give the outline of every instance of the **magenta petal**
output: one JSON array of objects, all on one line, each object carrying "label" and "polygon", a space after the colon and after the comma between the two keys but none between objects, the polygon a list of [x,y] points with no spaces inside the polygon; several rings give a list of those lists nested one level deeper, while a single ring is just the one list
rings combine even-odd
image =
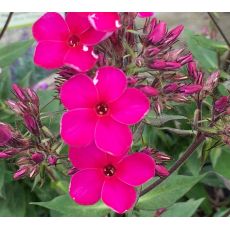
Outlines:
[{"label": "magenta petal", "polygon": [[63,66],[63,59],[65,55],[68,51],[68,47],[67,47],[65,42],[45,41],[40,41],[36,47],[34,57],[34,62],[35,64],[44,68],[49,69],[58,68]]},{"label": "magenta petal", "polygon": [[106,102],[110,102],[114,101],[120,97],[125,91],[127,87],[127,80],[125,74],[119,69],[114,67],[108,66],[107,67],[103,67],[98,70],[94,79],[94,81],[98,90],[99,95],[101,99],[102,100]]},{"label": "magenta petal", "polygon": [[72,12],[70,12],[66,14],[66,21],[72,34],[79,35],[83,33],[88,30],[91,26],[88,19],[88,13]]},{"label": "magenta petal", "polygon": [[124,124],[131,125],[141,121],[148,112],[150,107],[150,103],[148,99],[140,90],[134,88],[130,88],[126,90],[126,91],[119,99],[110,105],[111,107],[111,116],[117,121]]},{"label": "magenta petal", "polygon": [[50,40],[63,41],[67,39],[69,35],[69,30],[67,25],[64,19],[60,14],[56,13],[46,13],[33,24],[33,26],[32,30],[34,38],[38,41],[46,40]]},{"label": "magenta petal", "polygon": [[104,178],[102,170],[98,169],[86,169],[78,172],[73,175],[71,179],[69,191],[70,195],[75,202],[82,205],[90,205],[94,204],[100,200],[101,196],[101,192],[104,180]]},{"label": "magenta petal", "polygon": [[126,184],[122,182],[115,177],[111,178],[106,179],[102,188],[102,193],[101,197],[104,203],[116,212],[121,214],[127,211],[133,207],[136,201],[137,197],[136,191],[133,187]]},{"label": "magenta petal", "polygon": [[82,148],[76,147],[70,147],[69,152],[69,158],[73,165],[74,166],[78,169],[93,168],[102,168],[106,165],[107,161],[107,154],[104,152],[103,152],[97,148],[94,141],[89,145],[87,146]]},{"label": "magenta petal", "polygon": [[97,44],[109,37],[111,34],[109,31],[108,33],[104,32],[96,31],[95,29],[91,27],[90,29],[89,29],[81,35],[80,39],[83,45],[84,44],[90,46],[96,45]]},{"label": "magenta petal", "polygon": [[115,121],[110,117],[108,116],[109,117],[104,117],[98,120],[95,131],[95,140],[96,146],[102,150],[115,156],[118,156],[126,153],[129,149],[132,142],[132,134],[128,126],[119,123]]},{"label": "magenta petal", "polygon": [[67,112],[63,114],[61,121],[61,126],[60,130],[61,136],[63,139],[68,145],[81,147],[90,144],[94,137],[95,126],[97,118],[96,115],[95,111],[92,109],[76,109]]},{"label": "magenta petal", "polygon": [[136,153],[127,156],[120,161],[117,167],[117,171],[116,176],[122,181],[132,186],[137,186],[141,185],[146,182],[150,179],[155,175],[155,161],[148,155],[144,153]]},{"label": "magenta petal", "polygon": [[153,12],[139,12],[138,15],[138,17],[143,18],[151,17],[155,15],[154,14]]},{"label": "magenta petal", "polygon": [[90,79],[87,75],[81,74],[77,74],[69,80],[64,83],[61,88],[60,95],[61,101],[63,104],[67,109],[82,108],[91,108],[95,107],[97,102],[98,98],[97,90],[93,83],[91,77]]},{"label": "magenta petal", "polygon": [[91,13],[88,17],[91,24],[94,28],[96,30],[104,32],[111,32],[115,31],[119,28],[121,27],[120,21],[119,14],[115,12],[99,12],[95,13]]},{"label": "magenta petal", "polygon": [[69,66],[75,69],[80,72],[85,72],[91,69],[95,64],[98,58],[96,54],[93,52],[93,48],[91,47],[84,46],[81,46],[77,47],[69,49],[69,50],[64,58],[64,63]]}]

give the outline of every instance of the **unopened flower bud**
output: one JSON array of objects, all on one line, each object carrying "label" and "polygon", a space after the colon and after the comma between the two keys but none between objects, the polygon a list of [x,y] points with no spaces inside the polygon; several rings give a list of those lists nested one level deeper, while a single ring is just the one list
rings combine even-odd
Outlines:
[{"label": "unopened flower bud", "polygon": [[181,65],[184,65],[192,61],[193,59],[192,54],[188,54],[186,55],[181,57],[177,59],[178,63],[179,61]]},{"label": "unopened flower bud", "polygon": [[166,23],[162,21],[163,22],[159,22],[153,29],[149,35],[148,39],[154,44],[155,44],[161,41],[164,37],[166,33],[167,29],[167,25]]},{"label": "unopened flower bud", "polygon": [[8,155],[8,154],[4,152],[0,152],[0,159],[6,159],[11,157],[11,155]]},{"label": "unopened flower bud", "polygon": [[39,127],[37,122],[35,118],[31,115],[27,113],[26,112],[23,116],[24,120],[24,123],[26,127],[31,133],[35,135],[39,135]]},{"label": "unopened flower bud", "polygon": [[22,168],[18,170],[14,173],[13,178],[14,180],[18,180],[22,178],[27,175],[27,174],[29,170],[30,169],[26,167],[22,167]]},{"label": "unopened flower bud", "polygon": [[171,157],[165,153],[163,152],[158,151],[154,154],[154,158],[158,161],[162,162],[163,161],[170,161],[171,159]]},{"label": "unopened flower bud", "polygon": [[44,159],[44,155],[41,153],[33,153],[31,157],[32,160],[37,164],[41,163]]},{"label": "unopened flower bud", "polygon": [[154,13],[152,12],[140,12],[136,15],[141,18],[146,18],[154,16]]},{"label": "unopened flower bud", "polygon": [[224,112],[227,108],[229,104],[229,100],[228,96],[223,96],[221,97],[217,100],[215,101],[214,105],[215,111],[217,111],[219,113]]},{"label": "unopened flower bud", "polygon": [[176,91],[178,89],[179,85],[176,83],[171,83],[169,84],[165,86],[164,85],[163,92],[167,94],[167,93],[171,93]]},{"label": "unopened flower bud", "polygon": [[201,85],[186,85],[179,88],[180,92],[190,95],[191,94],[197,93],[201,91],[202,87]]},{"label": "unopened flower bud", "polygon": [[11,127],[9,126],[11,125],[5,124],[0,122],[0,146],[4,146],[5,145],[11,140],[13,136]]},{"label": "unopened flower bud", "polygon": [[159,70],[173,70],[177,69],[181,67],[181,64],[176,62],[167,62],[163,60],[154,60],[154,61],[151,65],[150,63],[151,68]]},{"label": "unopened flower bud", "polygon": [[78,169],[74,167],[69,170],[68,171],[68,175],[71,176],[75,174],[78,170]]},{"label": "unopened flower bud", "polygon": [[18,86],[17,84],[13,84],[12,87],[13,90],[17,97],[20,101],[25,101],[26,100],[26,96],[24,94],[23,89]]},{"label": "unopened flower bud", "polygon": [[170,173],[169,172],[163,165],[155,165],[156,174],[161,177],[165,177],[169,176]]},{"label": "unopened flower bud", "polygon": [[213,72],[208,78],[204,85],[203,90],[205,91],[209,91],[207,92],[213,91],[213,89],[217,86],[219,77],[220,76],[220,72],[218,71],[214,72]]},{"label": "unopened flower bud", "polygon": [[48,161],[49,165],[56,166],[58,158],[54,155],[50,155],[48,158]]},{"label": "unopened flower bud", "polygon": [[158,100],[156,101],[155,101],[154,105],[154,109],[157,114],[160,115],[163,109],[163,107],[162,103]]},{"label": "unopened flower bud", "polygon": [[154,97],[158,95],[159,95],[159,93],[158,89],[155,88],[150,86],[144,86],[139,89],[148,96],[150,97]]},{"label": "unopened flower bud", "polygon": [[12,111],[13,111],[18,114],[21,114],[22,112],[19,106],[17,105],[19,104],[12,100],[7,100],[6,103]]},{"label": "unopened flower bud", "polygon": [[184,27],[183,25],[180,25],[176,27],[170,31],[166,37],[165,42],[166,43],[168,44],[173,42],[178,38],[182,31],[183,31]]},{"label": "unopened flower bud", "polygon": [[197,66],[195,62],[189,62],[187,66],[188,74],[195,79],[197,79],[197,72],[198,74]]}]

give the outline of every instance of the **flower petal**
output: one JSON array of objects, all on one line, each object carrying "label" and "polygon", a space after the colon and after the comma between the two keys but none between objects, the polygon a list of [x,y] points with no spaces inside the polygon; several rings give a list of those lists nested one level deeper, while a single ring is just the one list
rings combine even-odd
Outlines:
[{"label": "flower petal", "polygon": [[96,104],[98,99],[98,95],[97,90],[93,83],[91,78],[90,78],[86,75],[82,74],[78,74],[73,77],[64,83],[61,88],[60,95],[61,101],[65,107],[65,108],[69,109],[80,108],[92,108],[97,105]]},{"label": "flower petal", "polygon": [[106,165],[107,161],[107,154],[97,148],[94,141],[89,145],[87,146],[82,148],[76,147],[70,147],[69,152],[69,158],[73,165],[74,166],[78,169],[93,168],[102,168]]},{"label": "flower petal", "polygon": [[106,32],[110,32],[115,31],[119,28],[121,27],[120,21],[119,14],[115,12],[99,12],[95,13],[90,13],[88,17],[91,24],[94,28],[96,30]]},{"label": "flower petal", "polygon": [[111,102],[119,98],[125,91],[127,87],[127,80],[125,74],[119,69],[114,67],[108,66],[107,67],[103,67],[98,70],[94,79],[95,84],[98,90],[99,95],[101,99],[102,100],[106,102]]},{"label": "flower petal", "polygon": [[129,149],[132,142],[132,134],[128,126],[119,123],[113,120],[111,117],[107,116],[99,119],[96,125],[95,134],[95,140],[96,146],[102,150],[102,151],[106,152],[115,156],[118,156],[126,153]]},{"label": "flower petal", "polygon": [[80,39],[82,44],[88,45],[91,46],[95,45],[99,43],[109,37],[112,33],[108,32],[109,33],[97,31],[93,28],[92,27],[89,29],[81,35]]},{"label": "flower petal", "polygon": [[65,42],[45,41],[40,41],[36,47],[34,55],[34,62],[35,64],[44,68],[49,69],[58,68],[63,66],[63,59],[65,55],[68,51],[68,48]]},{"label": "flower petal", "polygon": [[83,46],[79,46],[74,48],[69,49],[69,50],[64,58],[64,63],[69,66],[75,69],[80,72],[85,72],[91,69],[95,64],[98,58],[96,54],[93,52],[93,48],[91,47]]},{"label": "flower petal", "polygon": [[34,37],[37,41],[48,40],[64,41],[67,39],[68,39],[69,34],[69,30],[67,25],[64,19],[60,14],[56,13],[52,12],[54,13],[47,13],[45,14],[41,17],[33,24],[32,31]]},{"label": "flower petal", "polygon": [[136,192],[134,188],[122,182],[115,177],[114,177],[106,179],[102,188],[102,197],[103,202],[113,210],[116,212],[121,214],[132,208],[136,202],[137,196]]},{"label": "flower petal", "polygon": [[88,13],[80,12],[68,12],[66,15],[66,21],[72,34],[79,35],[83,33],[88,30],[91,26],[88,19]]},{"label": "flower petal", "polygon": [[82,147],[87,145],[91,143],[93,139],[96,121],[97,119],[95,111],[91,109],[76,109],[67,112],[63,114],[61,121],[61,126],[60,130],[61,136],[66,143],[71,146],[77,146]]},{"label": "flower petal", "polygon": [[139,12],[138,15],[138,17],[143,18],[151,17],[155,15],[154,14],[153,12]]},{"label": "flower petal", "polygon": [[118,163],[116,175],[120,180],[132,186],[138,186],[146,182],[153,177],[154,177],[155,173],[155,162],[152,157],[144,153],[135,153],[131,155],[129,155],[124,158]]},{"label": "flower petal", "polygon": [[141,121],[148,112],[150,108],[150,103],[148,99],[140,90],[134,88],[130,88],[126,90],[126,91],[120,98],[110,105],[111,109],[111,115],[113,119],[121,123],[127,124],[128,125],[132,125]]},{"label": "flower petal", "polygon": [[104,177],[101,169],[86,169],[78,172],[73,175],[71,179],[69,191],[70,195],[75,202],[82,205],[90,205],[94,204],[100,200],[101,196],[101,192],[104,180]]}]

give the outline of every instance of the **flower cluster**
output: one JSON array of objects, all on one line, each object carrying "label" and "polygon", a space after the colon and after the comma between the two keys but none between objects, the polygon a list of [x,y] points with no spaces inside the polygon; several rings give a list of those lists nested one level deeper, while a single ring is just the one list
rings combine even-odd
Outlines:
[{"label": "flower cluster", "polygon": [[[132,132],[129,126],[136,124],[141,121],[150,109],[150,101],[141,90],[134,87],[128,87],[127,77],[122,70],[114,66],[101,64],[99,68],[95,68],[95,73],[93,79],[91,74],[83,73],[92,69],[95,65],[98,57],[102,57],[102,53],[95,54],[92,48],[116,32],[121,26],[119,13],[67,13],[64,18],[56,13],[46,13],[33,25],[33,34],[38,43],[35,51],[34,60],[36,64],[45,68],[63,68],[61,75],[65,76],[64,80],[58,79],[58,87],[59,97],[66,110],[61,119],[60,134],[65,143],[70,146],[69,158],[75,168],[71,169],[70,195],[77,204],[92,205],[100,199],[113,210],[119,213],[123,213],[133,207],[137,198],[137,192],[134,186],[140,186],[155,175],[155,160],[150,156],[142,152],[129,154],[132,142]],[[139,15],[144,18],[149,15]],[[75,70],[68,69],[69,67]]]}]

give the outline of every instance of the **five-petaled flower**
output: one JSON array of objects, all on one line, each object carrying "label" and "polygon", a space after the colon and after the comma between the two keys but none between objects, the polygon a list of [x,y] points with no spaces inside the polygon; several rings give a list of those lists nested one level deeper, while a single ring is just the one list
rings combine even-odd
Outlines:
[{"label": "five-petaled flower", "polygon": [[97,203],[100,199],[113,210],[118,213],[123,213],[133,207],[137,198],[137,193],[134,187],[139,186],[151,179],[155,173],[155,161],[148,155],[144,153],[134,153],[129,155],[127,154],[119,157],[115,157],[98,149],[94,143],[93,143],[85,148],[70,148],[69,158],[72,163],[79,171],[72,176],[69,189],[70,195],[75,202],[81,205],[91,205]]},{"label": "five-petaled flower", "polygon": [[49,69],[58,68],[67,65],[81,72],[89,71],[95,64],[98,58],[93,50],[93,46],[96,45],[108,37],[120,27],[119,18],[119,13],[67,13],[64,19],[59,13],[46,13],[33,24],[33,36],[38,42],[35,50],[34,61],[36,65]]},{"label": "five-petaled flower", "polygon": [[71,146],[88,146],[94,139],[98,148],[113,155],[121,155],[127,152],[131,145],[132,141],[132,134],[128,126],[138,123],[146,114],[149,111],[150,103],[147,97],[139,90],[135,88],[127,88],[127,80],[125,74],[118,68],[108,66],[106,67],[99,68],[94,79],[93,80],[85,74],[78,74],[63,84],[60,94],[60,97],[63,104],[68,111],[63,114],[61,121],[61,136],[66,143]]}]

